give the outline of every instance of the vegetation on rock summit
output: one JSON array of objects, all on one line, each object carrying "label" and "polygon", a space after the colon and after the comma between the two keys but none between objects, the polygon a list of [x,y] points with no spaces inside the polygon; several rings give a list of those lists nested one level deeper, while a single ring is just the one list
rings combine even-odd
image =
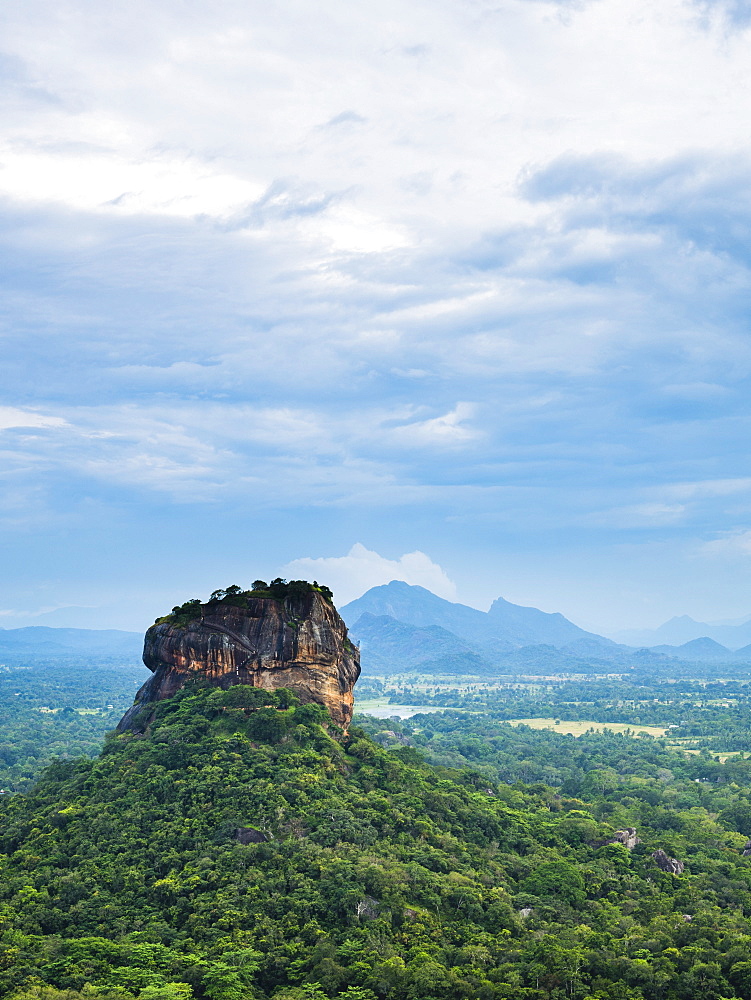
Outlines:
[{"label": "vegetation on rock summit", "polygon": [[328,601],[333,603],[333,592],[327,586],[302,580],[287,580],[278,577],[269,584],[262,580],[255,580],[251,589],[244,590],[238,585],[216,590],[211,595],[206,603],[197,598],[191,599],[173,608],[170,614],[156,619],[155,624],[167,623],[181,627],[201,618],[205,608],[210,611],[224,606],[247,607],[250,600],[257,599],[272,599],[282,603],[289,599],[299,598],[313,592],[318,593]]}]

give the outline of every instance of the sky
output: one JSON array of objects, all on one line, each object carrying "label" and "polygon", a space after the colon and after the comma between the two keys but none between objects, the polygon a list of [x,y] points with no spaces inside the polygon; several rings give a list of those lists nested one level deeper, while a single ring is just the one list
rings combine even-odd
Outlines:
[{"label": "sky", "polygon": [[496,597],[556,612],[597,631],[653,626],[678,613],[706,621],[751,615],[751,335],[751,4],[745,0],[460,0],[261,2],[5,0],[0,17],[0,305],[3,375],[0,402],[0,626],[63,625],[141,629],[178,602],[258,578],[311,576],[331,586],[340,605],[380,583],[399,578],[483,609]]}]

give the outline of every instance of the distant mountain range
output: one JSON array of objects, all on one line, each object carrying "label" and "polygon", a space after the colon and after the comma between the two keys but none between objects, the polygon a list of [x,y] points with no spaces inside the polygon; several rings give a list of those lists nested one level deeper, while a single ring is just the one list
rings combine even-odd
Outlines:
[{"label": "distant mountain range", "polygon": [[515,605],[501,598],[497,599],[487,612],[444,600],[424,588],[393,580],[387,585],[372,588],[361,597],[343,607],[340,612],[347,623],[354,625],[362,615],[386,616],[400,622],[421,628],[437,626],[470,643],[496,650],[500,647],[507,650],[526,645],[543,643],[558,647],[563,647],[579,639],[590,639],[606,647],[616,646],[612,641],[583,630],[558,613],[549,614],[534,608]]},{"label": "distant mountain range", "polygon": [[[422,673],[459,673],[470,674],[542,672],[590,672],[594,670],[645,669],[671,663],[751,664],[751,623],[725,624],[713,627],[693,622],[685,640],[680,626],[670,629],[666,626],[651,633],[628,633],[649,642],[620,643],[580,628],[560,614],[543,612],[535,608],[515,605],[499,597],[486,612],[445,600],[423,588],[394,580],[387,585],[376,587],[340,609],[354,639],[360,644],[363,667],[367,670],[389,673],[419,669]],[[733,651],[702,630],[709,629],[741,639],[748,633],[749,639]],[[684,624],[692,619],[673,619]],[[678,639],[679,645],[668,640]]]},{"label": "distant mountain range", "polygon": [[39,626],[30,626],[16,629],[0,629],[0,657],[25,655],[55,658],[79,655],[114,656],[132,656],[139,660],[143,649],[143,636],[139,633],[116,630],[96,630]]},{"label": "distant mountain range", "polygon": [[340,609],[353,637],[360,645],[363,665],[366,670],[393,672],[418,669],[425,673],[453,673],[480,674],[534,670],[587,672],[595,662],[605,669],[613,658],[619,658],[624,648],[606,638],[583,630],[560,614],[548,614],[536,608],[517,606],[499,597],[487,612],[444,600],[424,588],[393,580],[387,585],[377,587]]},{"label": "distant mountain range", "polygon": [[685,615],[672,618],[656,629],[650,630],[626,630],[613,634],[613,639],[626,645],[652,647],[663,645],[675,647],[697,639],[708,638],[731,650],[737,650],[751,643],[751,618],[732,623],[727,622],[713,623],[698,622]]},{"label": "distant mountain range", "polygon": [[751,662],[751,645],[733,651],[712,639],[707,637],[702,637],[688,641],[680,646],[664,645],[651,647],[651,652],[663,653],[669,656],[678,656],[682,659],[687,660],[713,662]]}]

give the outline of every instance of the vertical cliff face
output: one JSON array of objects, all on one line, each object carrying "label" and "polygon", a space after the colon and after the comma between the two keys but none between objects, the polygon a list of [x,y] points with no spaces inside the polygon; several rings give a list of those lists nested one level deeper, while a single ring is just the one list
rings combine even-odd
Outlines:
[{"label": "vertical cliff face", "polygon": [[316,702],[325,706],[336,724],[346,729],[352,717],[354,685],[360,673],[359,650],[349,641],[346,627],[332,603],[319,592],[312,589],[306,593],[290,594],[280,601],[269,597],[250,597],[240,606],[219,601],[198,605],[192,612],[193,620],[187,621],[164,619],[146,632],[143,661],[154,674],[138,692],[134,705],[121,720],[117,730],[141,728],[148,719],[148,705],[170,697],[190,680],[200,678],[222,688],[243,684],[266,689],[289,688],[304,702]]}]

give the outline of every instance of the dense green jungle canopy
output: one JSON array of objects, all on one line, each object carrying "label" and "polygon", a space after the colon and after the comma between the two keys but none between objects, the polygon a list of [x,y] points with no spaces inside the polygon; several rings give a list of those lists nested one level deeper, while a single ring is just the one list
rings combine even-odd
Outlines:
[{"label": "dense green jungle canopy", "polygon": [[126,657],[74,656],[49,660],[43,657],[33,658],[28,655],[15,659],[6,656],[0,675],[0,791],[25,791],[31,788],[43,767],[60,757],[97,756],[101,750],[104,734],[113,728],[133,701],[134,694],[149,675],[148,669]]},{"label": "dense green jungle canopy", "polygon": [[[5,995],[56,1000],[103,997],[109,1000],[213,1000],[325,998],[424,1000],[596,997],[611,1000],[751,997],[751,860],[742,854],[751,818],[744,761],[697,761],[716,770],[701,778],[678,767],[687,757],[661,749],[652,741],[609,735],[574,795],[544,784],[499,784],[486,773],[429,766],[411,746],[388,751],[355,729],[346,740],[332,738],[323,707],[297,704],[289,693],[234,687],[228,691],[192,688],[161,704],[149,735],[110,737],[100,758],[52,764],[29,795],[3,796],[0,823],[2,853],[0,987]],[[552,733],[527,742],[530,758],[560,760],[567,737]],[[658,848],[686,863],[682,874],[662,872],[651,855]],[[606,842],[624,826],[636,826],[642,842],[632,849]]]},{"label": "dense green jungle canopy", "polygon": [[[745,802],[751,794],[751,761],[746,754],[729,755],[724,764],[703,745],[701,749],[687,753],[670,745],[667,739],[655,739],[645,734],[634,737],[610,732],[589,731],[580,737],[510,724],[488,715],[471,715],[456,711],[433,713],[426,712],[408,720],[379,720],[357,715],[356,722],[380,744],[392,748],[406,745],[415,747],[433,763],[454,768],[472,768],[494,782],[543,782],[567,795],[586,796],[597,786],[592,774],[606,768],[617,783],[611,790],[617,797],[606,807],[613,809],[630,797],[630,817],[634,816],[633,796],[648,804],[658,802],[673,806],[680,788],[680,801],[720,812],[730,802]],[[751,808],[739,830],[751,833]],[[747,721],[744,746],[750,745]],[[644,795],[645,782],[650,791]]]}]

